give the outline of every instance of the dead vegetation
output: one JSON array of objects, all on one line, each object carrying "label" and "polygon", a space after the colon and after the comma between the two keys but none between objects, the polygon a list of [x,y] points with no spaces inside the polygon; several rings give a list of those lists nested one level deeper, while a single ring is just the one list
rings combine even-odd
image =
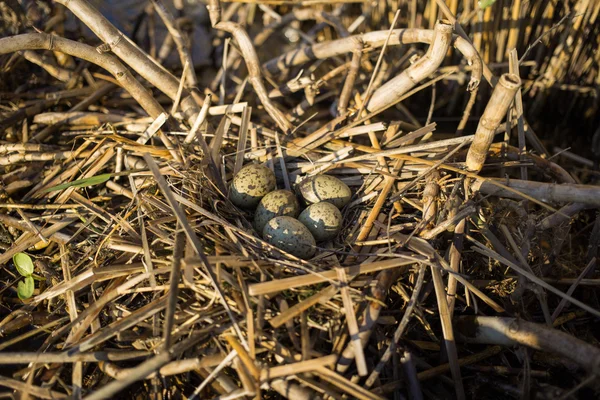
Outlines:
[{"label": "dead vegetation", "polygon": [[[242,1],[130,1],[142,14],[128,15],[126,6],[116,2],[134,28],[123,33],[88,0],[26,1],[0,1],[1,104],[0,135],[0,397],[25,399],[198,398],[380,399],[385,398],[593,398],[599,396],[600,352],[597,256],[600,237],[598,163],[600,134],[597,95],[599,82],[600,1],[407,1]],[[335,240],[318,244],[317,256],[304,262],[264,242],[251,226],[252,216],[230,203],[226,194],[233,175],[248,162],[263,162],[276,173],[279,188],[291,188],[306,177],[324,173],[340,177],[355,194],[343,211],[345,227]],[[193,59],[197,42],[212,44],[210,61]],[[32,259],[32,271],[21,264]]]}]

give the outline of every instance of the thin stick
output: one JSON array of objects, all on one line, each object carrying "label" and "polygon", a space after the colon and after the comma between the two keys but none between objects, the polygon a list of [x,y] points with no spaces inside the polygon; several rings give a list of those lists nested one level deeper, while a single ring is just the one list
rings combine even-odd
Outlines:
[{"label": "thin stick", "polygon": [[[197,131],[199,130],[201,126],[206,120],[206,118],[209,112],[212,101],[212,97],[209,93],[205,98],[204,103],[192,127],[189,132],[186,136],[184,140],[184,144],[189,144],[193,141],[196,136]],[[244,106],[244,111],[246,108]]]},{"label": "thin stick", "polygon": [[329,286],[306,299],[287,309],[268,321],[273,328],[277,328],[284,324],[289,320],[298,316],[309,308],[318,303],[322,303],[326,302],[337,293],[337,287],[333,286]]},{"label": "thin stick", "polygon": [[101,387],[96,391],[83,398],[85,400],[101,400],[111,398],[117,393],[139,380],[159,369],[170,361],[172,355],[168,352],[164,352],[148,360],[141,364],[133,371],[122,379],[120,380],[115,380]]},{"label": "thin stick", "polygon": [[[526,146],[526,140],[524,124],[524,112],[522,100],[522,91],[520,87],[515,94],[514,108],[513,108],[517,118],[518,138],[518,146],[520,153],[520,157],[523,162],[525,160]],[[510,64],[509,72],[520,78],[517,50],[516,49],[512,49],[509,54]],[[521,168],[521,180],[528,180],[527,166],[523,165]]]},{"label": "thin stick", "polygon": [[97,351],[88,353],[79,353],[70,355],[66,352],[47,352],[43,353],[35,352],[0,352],[0,365],[22,364],[37,363],[43,364],[58,363],[71,363],[84,362],[88,363],[106,361],[123,361],[147,358],[151,353],[144,351]]},{"label": "thin stick", "polygon": [[171,345],[171,333],[173,326],[178,298],[178,293],[181,271],[181,262],[185,246],[185,234],[181,232],[175,236],[175,242],[173,252],[173,258],[169,282],[169,296],[167,302],[163,331],[164,348],[168,350]]},{"label": "thin stick", "polygon": [[357,41],[356,48],[352,53],[352,57],[349,69],[341,92],[340,95],[337,108],[340,115],[345,113],[347,109],[354,87],[355,81],[359,71],[362,55],[362,44]]},{"label": "thin stick", "polygon": [[355,358],[358,372],[360,376],[366,376],[368,372],[366,361],[361,341],[359,335],[359,329],[355,314],[355,309],[348,288],[348,284],[346,274],[343,268],[336,266],[337,276],[340,282],[340,289],[346,317],[346,322],[348,326],[348,330],[354,350]]},{"label": "thin stick", "polygon": [[322,368],[332,366],[338,357],[334,354],[331,355],[305,361],[264,369],[260,371],[260,378],[261,382],[274,379],[276,378],[299,374],[306,372],[312,371],[318,368]]},{"label": "thin stick", "polygon": [[61,52],[87,61],[100,66],[110,72],[124,89],[128,91],[131,95],[151,117],[156,118],[165,111],[162,107],[134,77],[129,70],[120,63],[117,58],[109,54],[103,53],[99,53],[92,47],[82,43],[42,33],[29,33],[0,39],[0,54],[5,54],[26,49],[37,50],[52,50]]},{"label": "thin stick", "polygon": [[209,0],[208,10],[212,26],[216,29],[222,30],[231,34],[236,40],[247,66],[249,75],[248,79],[254,88],[256,93],[267,112],[283,132],[287,133],[292,130],[292,126],[285,116],[272,102],[264,85],[260,64],[257,53],[247,32],[239,24],[228,21],[221,21],[221,10],[219,0]]},{"label": "thin stick", "polygon": [[458,399],[465,399],[465,394],[460,370],[460,366],[458,362],[458,355],[450,314],[448,310],[448,304],[446,300],[443,279],[440,270],[432,266],[431,271],[436,294],[441,325],[444,338],[444,343],[448,357],[452,377],[455,383],[455,391]]},{"label": "thin stick", "polygon": [[320,378],[336,386],[354,398],[362,400],[383,400],[383,398],[370,392],[367,390],[345,378],[341,375],[324,367],[320,367],[316,369],[316,371]]},{"label": "thin stick", "polygon": [[[567,291],[565,295],[571,296],[581,281],[592,269],[596,264],[596,258],[594,257],[583,270],[577,278],[571,285]],[[554,322],[558,317],[567,303],[567,301],[564,297],[560,302],[551,316],[551,320]]]},{"label": "thin stick", "polygon": [[180,58],[181,66],[190,65],[183,75],[185,79],[188,87],[194,88],[198,85],[198,81],[196,75],[192,58],[188,44],[177,27],[177,23],[172,15],[161,0],[151,0],[152,4],[156,10],[158,14],[165,24],[177,48]]},{"label": "thin stick", "polygon": [[252,359],[248,353],[236,339],[233,335],[224,335],[227,342],[231,347],[239,356],[241,361],[251,374],[254,379],[258,382],[261,374],[253,359]]},{"label": "thin stick", "polygon": [[[104,42],[106,47],[126,63],[141,76],[155,86],[172,99],[176,97],[180,81],[137,46],[111,23],[96,9],[85,0],[57,0],[58,3],[66,7],[72,12]],[[194,100],[189,95],[185,89],[183,93],[184,100],[182,101],[184,112],[188,111],[186,116],[193,121],[199,110]]]}]

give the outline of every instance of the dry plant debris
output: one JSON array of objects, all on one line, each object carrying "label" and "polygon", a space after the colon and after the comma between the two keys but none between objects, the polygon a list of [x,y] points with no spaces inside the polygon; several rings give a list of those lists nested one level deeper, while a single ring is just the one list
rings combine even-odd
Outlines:
[{"label": "dry plant debris", "polygon": [[[107,19],[90,0],[0,1],[1,107],[0,126],[0,397],[18,399],[185,399],[286,398],[290,399],[593,398],[600,396],[600,315],[598,266],[600,186],[596,186],[600,156],[597,95],[600,58],[600,1],[425,1],[308,1],[131,0],[123,8],[124,22]],[[265,242],[253,226],[253,212],[236,207],[229,199],[232,178],[251,163],[267,166],[277,177],[277,189],[293,190],[315,176],[334,175],[351,188],[351,201],[342,208],[342,230],[331,240],[317,242],[310,259],[302,260]],[[211,61],[193,59],[196,42],[210,44]]]}]

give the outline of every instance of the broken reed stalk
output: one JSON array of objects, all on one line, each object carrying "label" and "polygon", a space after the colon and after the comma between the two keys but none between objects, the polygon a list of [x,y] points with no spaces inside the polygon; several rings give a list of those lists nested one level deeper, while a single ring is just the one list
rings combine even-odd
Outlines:
[{"label": "broken reed stalk", "polygon": [[[106,45],[98,47],[98,51],[106,52],[111,51],[141,76],[172,99],[177,97],[179,86],[179,80],[142,50],[137,45],[121,32],[95,8],[85,0],[56,0],[56,2],[66,7],[102,40]],[[193,122],[199,111],[198,105],[185,88],[182,93],[181,108],[188,121]]]},{"label": "broken reed stalk", "polygon": [[248,80],[252,85],[259,99],[267,112],[278,126],[285,133],[289,133],[292,129],[292,125],[285,116],[274,104],[269,97],[263,81],[260,63],[256,50],[247,32],[239,24],[228,21],[221,21],[221,9],[219,0],[209,0],[208,9],[212,26],[216,29],[230,33],[236,40],[246,64],[248,71]]},{"label": "broken reed stalk", "polygon": [[437,302],[444,340],[444,345],[448,358],[448,362],[453,380],[457,399],[461,400],[465,399],[465,395],[460,368],[454,332],[452,324],[451,315],[448,308],[443,280],[440,269],[432,265],[431,270]]},{"label": "broken reed stalk", "polygon": [[466,165],[468,170],[474,172],[479,172],[482,168],[484,164],[495,134],[496,130],[506,115],[515,95],[522,82],[516,74],[503,74],[500,78],[492,93],[491,97],[480,120],[472,143],[467,154]]},{"label": "broken reed stalk", "polygon": [[438,21],[435,26],[434,33],[430,46],[424,56],[397,76],[393,78],[374,91],[366,106],[367,111],[372,112],[385,108],[388,104],[395,103],[407,92],[438,69],[445,57],[452,39],[452,26],[444,21]]},{"label": "broken reed stalk", "polygon": [[537,350],[554,353],[573,361],[592,373],[600,375],[600,349],[584,341],[566,333],[546,326],[514,318],[471,316],[462,316],[457,318],[455,325],[459,334],[458,338],[470,343],[492,344],[506,346],[523,345]]}]

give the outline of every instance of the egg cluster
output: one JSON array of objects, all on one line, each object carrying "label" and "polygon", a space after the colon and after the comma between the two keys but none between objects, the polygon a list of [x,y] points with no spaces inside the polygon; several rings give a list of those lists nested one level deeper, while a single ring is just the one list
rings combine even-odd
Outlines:
[{"label": "egg cluster", "polygon": [[[234,177],[230,188],[229,197],[233,204],[243,209],[254,212],[254,229],[269,243],[299,258],[308,259],[314,256],[316,249],[316,243],[333,239],[341,229],[342,219],[341,208],[348,204],[351,198],[351,191],[345,183],[331,175],[318,175],[306,178],[295,187],[297,194],[289,190],[276,190],[276,181],[274,173],[264,165],[250,164],[243,167]],[[301,211],[301,204],[308,206]],[[299,203],[297,195],[303,200]]]}]

